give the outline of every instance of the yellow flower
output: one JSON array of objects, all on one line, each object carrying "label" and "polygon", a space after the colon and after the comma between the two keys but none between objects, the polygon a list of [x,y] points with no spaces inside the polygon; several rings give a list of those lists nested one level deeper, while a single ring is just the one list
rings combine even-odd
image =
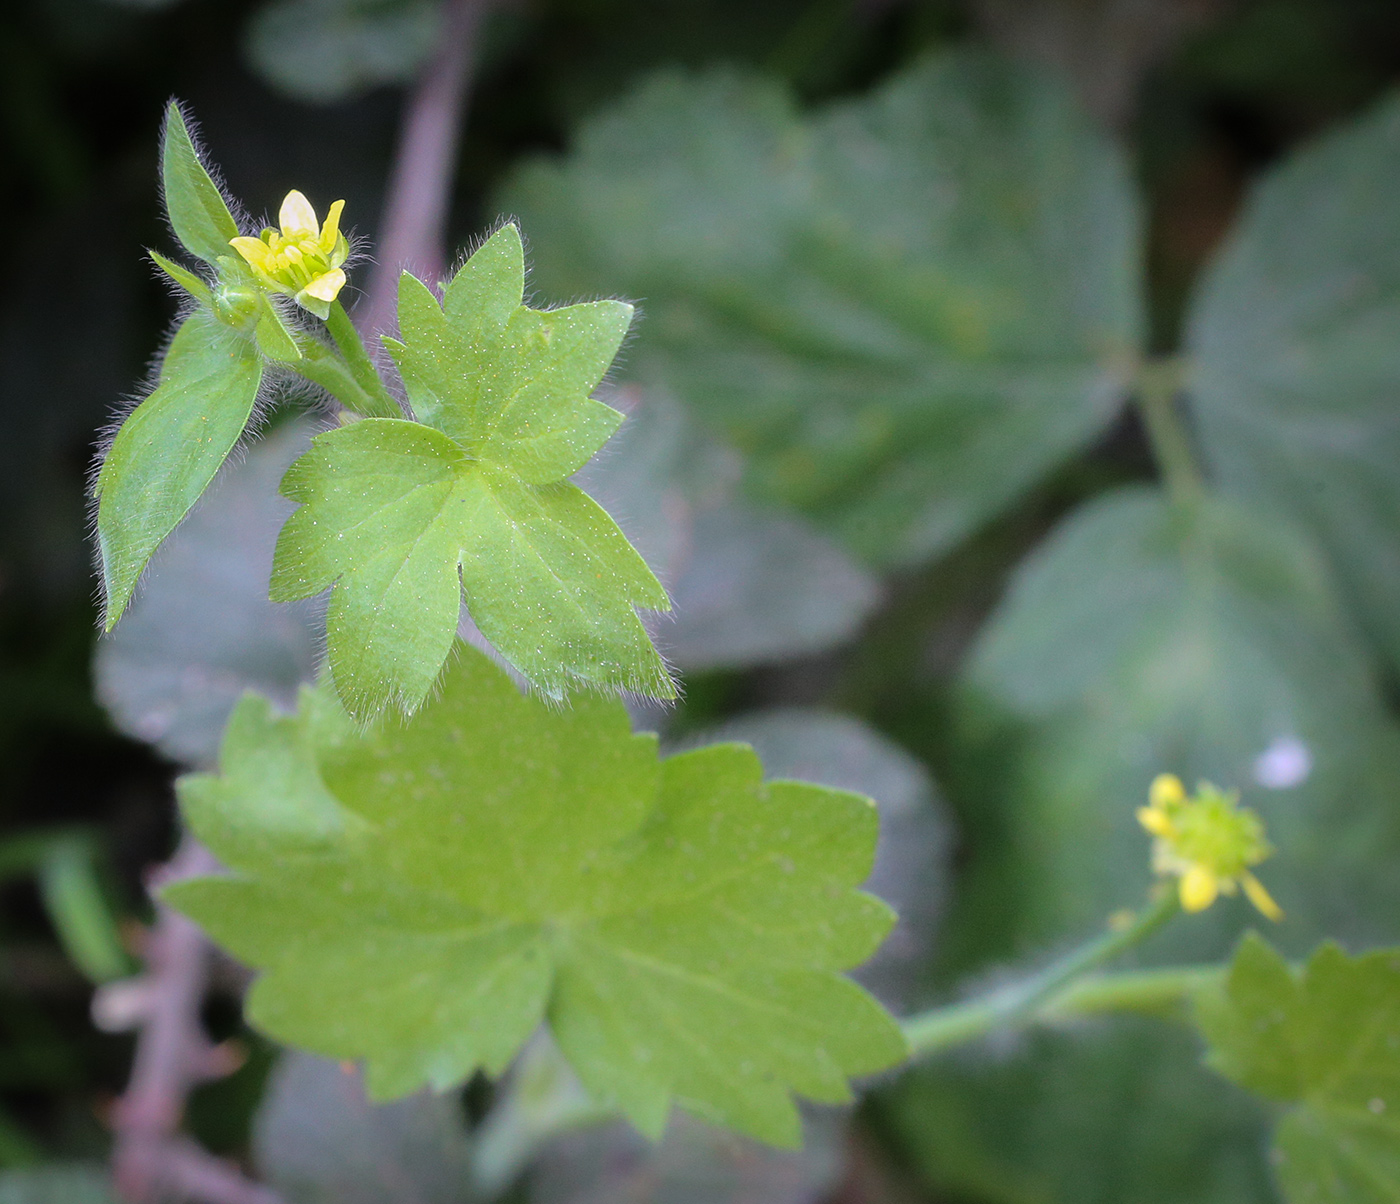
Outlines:
[{"label": "yellow flower", "polygon": [[1265,838],[1263,824],[1255,812],[1238,806],[1238,792],[1226,794],[1207,782],[1199,783],[1195,796],[1188,796],[1180,780],[1172,775],[1159,775],[1151,784],[1148,807],[1138,809],[1137,816],[1143,827],[1154,836],[1153,869],[1160,875],[1177,877],[1180,901],[1185,910],[1195,912],[1208,908],[1220,894],[1233,895],[1240,885],[1256,909],[1272,920],[1281,920],[1284,914],[1250,870],[1274,852]]},{"label": "yellow flower", "polygon": [[348,243],[338,228],[344,201],[336,201],[329,210],[324,225],[319,223],[312,205],[302,193],[293,189],[283,200],[279,214],[280,230],[266,227],[259,238],[243,236],[230,239],[231,244],[267,288],[291,297],[301,306],[324,320],[329,314],[330,305],[347,281],[341,266],[348,257]]}]

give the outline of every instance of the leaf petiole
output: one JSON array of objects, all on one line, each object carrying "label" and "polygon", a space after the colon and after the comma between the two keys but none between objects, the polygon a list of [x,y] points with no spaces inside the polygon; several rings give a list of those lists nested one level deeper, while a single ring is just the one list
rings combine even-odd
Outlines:
[{"label": "leaf petiole", "polygon": [[371,408],[354,408],[365,417],[404,418],[402,409],[386,388],[368,353],[361,337],[341,302],[335,299],[331,304],[326,323],[328,332],[339,350],[348,371],[370,402]]},{"label": "leaf petiole", "polygon": [[[979,999],[934,1008],[903,1021],[902,1027],[913,1058],[925,1057],[977,1039],[999,1029],[1020,1026],[1041,1018],[1114,1010],[1137,1010],[1144,1006],[1144,985],[1168,987],[1166,1002],[1178,997],[1204,973],[1199,967],[1188,971],[1179,983],[1175,980],[1145,980],[1143,973],[1103,977],[1092,981],[1095,989],[1091,992],[1084,977],[1092,970],[1142,942],[1181,912],[1177,891],[1164,891],[1157,900],[1124,927],[1103,933],[1038,974]],[[1119,981],[1133,989],[1115,995],[1112,984]]]}]

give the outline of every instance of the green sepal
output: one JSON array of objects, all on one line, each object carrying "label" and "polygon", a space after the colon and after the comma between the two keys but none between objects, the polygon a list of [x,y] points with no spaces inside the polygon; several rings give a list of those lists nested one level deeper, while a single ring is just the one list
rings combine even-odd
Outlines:
[{"label": "green sepal", "polygon": [[228,254],[230,241],[241,233],[221,192],[199,158],[179,106],[173,101],[167,106],[162,145],[162,180],[167,215],[176,236],[189,252],[211,264],[217,264],[219,257]]},{"label": "green sepal", "polygon": [[1202,993],[1197,1002],[1195,1019],[1210,1045],[1208,1065],[1245,1088],[1289,1106],[1277,1125],[1272,1163],[1289,1204],[1389,1204],[1400,1197],[1400,949],[1386,949],[1353,958],[1330,941],[1318,948],[1301,971],[1295,971],[1265,940],[1252,933],[1240,944],[1222,987]]},{"label": "green sepal", "polygon": [[202,494],[246,427],[261,383],[262,361],[252,341],[222,323],[211,311],[200,309],[183,320],[162,363],[157,387],[124,421],[103,461],[94,490],[98,503],[98,535],[105,595],[105,629],[110,630],[120,618],[151,555]]},{"label": "green sepal", "polygon": [[148,249],[148,254],[156,265],[173,281],[193,298],[212,310],[215,306],[214,296],[208,285],[200,277],[177,264],[154,250]]},{"label": "green sepal", "polygon": [[255,337],[259,350],[269,360],[294,363],[302,358],[302,354],[294,337],[283,321],[271,299],[264,297],[255,328]]},{"label": "green sepal", "polygon": [[563,710],[522,693],[482,652],[462,646],[437,695],[416,717],[359,729],[340,716],[331,690],[305,691],[297,717],[274,718],[263,699],[244,698],[229,726],[218,777],[186,778],[179,787],[186,821],[233,873],[168,887],[165,897],[261,974],[248,998],[249,1021],[278,1040],[339,1059],[365,1059],[369,1092],[378,1099],[406,1095],[426,1084],[446,1091],[479,1070],[500,1074],[543,1019],[590,1094],[658,1137],[673,1104],[776,1145],[796,1145],[801,1132],[792,1092],[826,1103],[850,1099],[849,1076],[878,1071],[908,1056],[901,1030],[875,1000],[841,974],[873,953],[894,918],[884,903],[856,889],[870,871],[878,829],[876,809],[859,795],[797,782],[763,783],[761,764],[747,745],[718,745],[660,760],[653,735],[635,735],[618,699],[585,695]]}]

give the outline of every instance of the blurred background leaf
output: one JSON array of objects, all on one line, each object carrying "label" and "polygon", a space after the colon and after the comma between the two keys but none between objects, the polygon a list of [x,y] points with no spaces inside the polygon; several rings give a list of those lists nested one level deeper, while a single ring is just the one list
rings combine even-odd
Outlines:
[{"label": "blurred background leaf", "polygon": [[299,99],[322,103],[335,102],[382,85],[409,82],[432,49],[439,22],[440,0],[273,0],[254,15],[247,32],[247,54],[254,68],[273,86]]},{"label": "blurred background leaf", "polygon": [[556,295],[619,293],[642,298],[646,316],[627,372],[675,392],[706,425],[744,451],[753,496],[800,508],[874,563],[914,563],[954,546],[1102,430],[1122,400],[1121,372],[1140,345],[1138,212],[1124,161],[1060,87],[1035,71],[964,53],[928,59],[866,97],[802,121],[781,88],[731,72],[659,75],[581,129],[570,159],[526,167],[499,201],[530,232],[536,286]]},{"label": "blurred background leaf", "polygon": [[370,1104],[365,1097],[361,1076],[355,1067],[301,1053],[286,1052],[272,1072],[265,1096],[254,1122],[253,1154],[262,1175],[293,1204],[471,1204],[470,1147],[462,1106],[458,1097],[425,1092],[386,1104]]},{"label": "blurred background leaf", "polygon": [[116,1204],[117,1197],[109,1191],[107,1172],[101,1166],[53,1165],[29,1170],[14,1170],[0,1173],[0,1204]]},{"label": "blurred background leaf", "polygon": [[1283,166],[1264,177],[1224,251],[1205,276],[1191,321],[1188,349],[1193,365],[1191,392],[1199,416],[1202,445],[1214,476],[1229,493],[1299,520],[1326,551],[1353,612],[1384,657],[1392,677],[1400,671],[1400,441],[1400,220],[1390,199],[1400,187],[1400,99],[1392,96],[1357,121],[1301,149]]},{"label": "blurred background leaf", "polygon": [[324,629],[316,602],[274,604],[267,599],[273,548],[282,523],[294,507],[276,491],[284,471],[309,445],[313,427],[305,420],[288,421],[227,464],[200,502],[156,553],[133,604],[109,636],[98,643],[94,665],[97,694],[122,731],[155,745],[170,759],[192,766],[213,766],[228,713],[246,690],[259,691],[287,710],[294,710],[297,687],[312,678]]},{"label": "blurred background leaf", "polygon": [[684,671],[736,668],[818,652],[847,640],[879,601],[879,584],[836,545],[796,517],[757,507],[737,496],[742,464],[738,456],[702,435],[680,406],[664,397],[629,390],[611,400],[629,410],[628,421],[599,457],[579,474],[576,481],[610,511],[669,591],[673,613],[654,622],[653,635],[669,660]]}]

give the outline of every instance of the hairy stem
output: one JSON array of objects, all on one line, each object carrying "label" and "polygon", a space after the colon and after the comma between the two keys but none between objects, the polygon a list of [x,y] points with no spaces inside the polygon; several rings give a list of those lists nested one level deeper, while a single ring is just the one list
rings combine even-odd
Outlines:
[{"label": "hairy stem", "polygon": [[1179,503],[1191,503],[1201,500],[1205,491],[1204,478],[1197,461],[1190,434],[1179,408],[1182,372],[1179,361],[1165,360],[1145,364],[1139,371],[1137,383],[1137,404],[1145,425],[1154,458],[1170,496]]},{"label": "hairy stem", "polygon": [[1086,974],[1146,939],[1181,911],[1177,891],[1164,891],[1157,901],[1122,928],[1105,932],[1032,977],[981,998],[936,1008],[905,1020],[903,1026],[913,1057],[919,1058],[978,1039],[997,1029],[1022,1025],[1054,1012],[1071,996]]},{"label": "hairy stem", "polygon": [[359,332],[354,325],[341,302],[337,300],[332,303],[327,321],[327,329],[340,352],[348,372],[370,401],[373,409],[356,410],[366,417],[403,417],[403,412],[387,389],[369,356]]},{"label": "hairy stem", "polygon": [[391,325],[400,270],[413,269],[433,285],[446,271],[445,228],[465,105],[480,26],[493,0],[448,0],[443,9],[437,52],[426,66],[407,102],[396,159],[392,171],[374,267],[365,298],[357,312],[358,326],[369,336],[376,336]]}]

